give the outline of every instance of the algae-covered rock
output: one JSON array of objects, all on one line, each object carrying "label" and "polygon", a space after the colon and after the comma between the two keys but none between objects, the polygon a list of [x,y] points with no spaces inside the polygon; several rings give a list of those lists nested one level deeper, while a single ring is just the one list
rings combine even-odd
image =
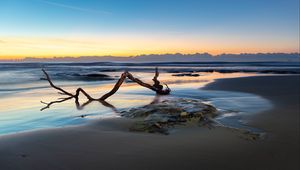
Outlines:
[{"label": "algae-covered rock", "polygon": [[168,135],[170,128],[176,125],[184,125],[188,126],[193,125],[204,127],[211,129],[216,127],[225,128],[237,134],[241,138],[250,141],[254,141],[263,138],[264,133],[254,131],[247,129],[232,127],[222,123],[218,122],[214,119],[219,113],[215,107],[211,105],[204,103],[200,100],[193,99],[177,98],[169,98],[159,102],[150,104],[140,107],[128,109],[121,112],[121,116],[129,118],[136,120],[135,121],[129,130],[131,131],[153,133],[158,133]]},{"label": "algae-covered rock", "polygon": [[[130,129],[131,131],[135,131],[155,133],[159,133],[168,134],[168,128],[173,125],[185,123],[190,122],[194,122],[198,123],[209,120],[209,118],[215,117],[217,114],[217,109],[210,105],[204,103],[200,100],[193,99],[175,98],[169,98],[171,99],[166,99],[157,103],[153,103],[140,107],[127,110],[121,112],[121,116],[129,118],[137,119],[137,120]],[[196,119],[199,121],[191,121]]]}]

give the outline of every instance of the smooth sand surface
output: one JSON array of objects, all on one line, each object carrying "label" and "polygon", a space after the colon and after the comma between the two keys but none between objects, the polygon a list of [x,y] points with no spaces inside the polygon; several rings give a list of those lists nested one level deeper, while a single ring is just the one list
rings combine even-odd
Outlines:
[{"label": "smooth sand surface", "polygon": [[204,89],[215,90],[224,90],[254,93],[268,99],[273,103],[274,107],[270,110],[244,118],[252,126],[265,130],[267,134],[266,139],[255,141],[249,141],[242,139],[235,133],[227,129],[221,128],[209,129],[197,127],[181,128],[175,128],[170,135],[135,133],[127,131],[131,121],[122,118],[97,121],[90,124],[76,127],[59,128],[48,130],[41,130],[10,135],[0,137],[0,170],[19,169],[42,170],[91,169],[213,169],[299,169],[299,76],[264,76],[262,77],[252,77],[229,79],[222,79],[208,85]]}]

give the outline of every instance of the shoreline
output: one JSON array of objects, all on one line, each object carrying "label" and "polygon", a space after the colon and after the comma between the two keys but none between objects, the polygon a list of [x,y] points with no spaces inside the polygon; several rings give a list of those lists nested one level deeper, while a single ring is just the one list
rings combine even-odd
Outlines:
[{"label": "shoreline", "polygon": [[[74,101],[69,100],[61,104],[58,103],[53,105],[50,109],[46,109],[40,112],[40,109],[45,107],[45,105],[39,102],[41,100],[46,102],[53,101],[60,96],[56,95],[55,90],[50,87],[46,89],[31,90],[27,92],[22,92],[18,94],[2,98],[0,104],[1,109],[0,114],[1,120],[4,119],[3,124],[0,124],[0,136],[10,134],[22,133],[22,132],[48,128],[46,129],[76,125],[86,124],[95,119],[100,119],[106,115],[114,115],[115,110],[113,110],[97,102],[92,102],[84,106],[84,109],[76,107],[75,108]],[[173,94],[166,97],[183,97],[212,100],[220,98],[227,98],[233,100],[229,102],[223,100],[224,104],[219,103],[214,103],[216,107],[225,108],[231,105],[239,95],[238,93],[228,92],[215,93],[207,92],[198,89],[220,77],[225,78],[252,76],[252,74],[227,74],[211,73],[213,74],[203,75],[201,77],[193,78],[188,77],[180,78],[180,82],[176,82],[174,78],[164,74],[161,75],[168,83],[173,90]],[[150,103],[157,98],[154,93],[137,85],[137,84],[128,83],[124,85],[116,95],[107,101],[119,111],[125,108],[139,107]],[[97,96],[104,91],[108,91],[113,84],[107,85],[93,85],[89,86],[87,81],[85,86],[83,88],[94,96]],[[77,85],[68,84],[68,89],[73,90]],[[242,101],[241,106],[247,107],[247,102]],[[86,101],[82,98],[81,105]],[[230,109],[235,109],[239,110],[238,106],[237,108],[227,108]],[[251,94],[243,94],[246,96],[251,96]],[[260,99],[257,100],[259,103]]]},{"label": "shoreline", "polygon": [[[188,88],[184,87],[191,84],[181,84],[175,88],[174,93],[168,96],[160,96],[161,99],[176,98],[189,98],[197,100],[204,100],[208,99],[210,104],[216,108],[224,111],[225,112],[229,112],[234,109],[238,112],[243,112],[251,114],[257,113],[261,112],[262,109],[258,108],[250,110],[244,106],[241,109],[241,106],[234,108],[226,108],[232,103],[238,99],[233,98],[238,98],[242,96],[248,98],[246,97],[254,98],[259,101],[266,103],[267,107],[263,109],[265,110],[270,109],[270,104],[264,99],[260,99],[260,96],[248,93],[224,91],[220,93],[214,90],[213,95],[208,94],[208,96],[204,95],[206,93],[210,93],[210,91],[200,90],[207,85],[214,82],[220,78],[216,78],[216,79],[206,82],[198,88],[196,87]],[[56,126],[37,128],[6,133],[0,133],[0,139],[7,136],[17,136],[23,133],[34,133],[37,131],[46,131],[64,128],[72,128],[88,126],[91,124],[101,122],[105,123],[106,121],[111,122],[111,119],[116,119],[116,120],[120,117],[119,113],[111,113],[107,116],[105,115],[95,118],[91,118],[85,119],[80,123],[72,124],[68,124]],[[154,95],[145,90],[146,91],[141,91],[140,95],[138,91],[136,94],[128,94],[131,95],[137,95],[137,97],[144,97],[148,99],[150,104],[151,98],[156,98]],[[214,98],[223,98],[225,97],[233,100],[230,102],[226,102],[226,104],[221,104],[220,106],[220,102],[215,103]],[[71,119],[80,118],[86,118],[86,116],[92,116],[87,111],[85,115],[84,112],[82,115],[72,116]],[[242,77],[251,77],[262,76],[260,75],[247,75],[247,74]],[[240,102],[239,100],[239,104],[246,105],[247,98],[246,101]],[[70,106],[69,104],[67,107],[73,107],[72,101]],[[134,105],[127,108],[135,107],[139,107]],[[227,78],[221,78],[224,79],[233,78],[224,76]],[[238,119],[236,119],[236,123],[238,123]],[[224,125],[228,127],[232,125]],[[131,119],[126,120],[131,122]],[[196,97],[202,95],[202,97]],[[125,118],[122,115],[121,118]],[[193,85],[196,86],[195,82]],[[175,91],[178,92],[180,93],[175,93]],[[239,128],[237,127],[231,127],[234,128]],[[124,130],[123,128],[119,130]],[[199,88],[201,89],[198,91]],[[241,99],[244,100],[246,99]],[[225,109],[224,106],[225,105]]]},{"label": "shoreline", "polygon": [[[247,116],[248,124],[266,130],[268,137],[263,140],[251,142],[240,139],[233,133],[227,130],[218,128],[212,130],[201,128],[175,128],[176,133],[166,136],[155,134],[134,133],[124,130],[131,123],[122,118],[115,120],[101,121],[77,127],[66,127],[13,134],[6,136],[0,137],[0,169],[50,169],[123,169],[127,167],[134,169],[189,169],[197,167],[207,169],[277,169],[298,169],[299,149],[299,107],[299,76],[259,76],[227,79],[219,79],[207,85],[202,89],[213,90],[237,91],[257,94],[272,101],[274,107],[270,110],[251,116]],[[282,115],[283,110],[287,115]]]}]

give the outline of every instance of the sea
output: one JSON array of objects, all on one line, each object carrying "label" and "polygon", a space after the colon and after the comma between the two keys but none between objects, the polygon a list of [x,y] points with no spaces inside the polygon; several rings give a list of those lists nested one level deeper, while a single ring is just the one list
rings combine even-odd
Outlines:
[{"label": "sea", "polygon": [[[219,79],[254,76],[275,75],[300,74],[300,63],[294,62],[177,62],[155,63],[120,63],[106,62],[84,63],[0,63],[0,136],[4,135],[22,133],[28,131],[51,128],[59,128],[69,126],[77,126],[86,124],[92,121],[116,117],[120,117],[120,111],[134,107],[141,106],[151,103],[157,97],[154,92],[138,85],[130,80],[126,80],[117,93],[106,100],[107,104],[96,102],[87,102],[84,96],[80,96],[80,105],[76,105],[74,99],[59,102],[66,96],[59,94],[57,90],[51,87],[46,79],[42,69],[46,70],[54,84],[72,93],[79,87],[81,87],[94,97],[99,97],[111,90],[111,89],[124,71],[129,71],[137,78],[151,84],[157,66],[160,74],[158,79],[163,83],[168,85],[171,89],[170,97],[181,97],[197,99],[201,100],[214,106],[223,113],[217,120],[230,126],[241,127],[248,127],[242,120],[242,117],[246,115],[257,114],[272,107],[272,103],[263,97],[254,94],[224,91],[207,91],[200,88]],[[54,101],[50,108],[46,105]]]}]

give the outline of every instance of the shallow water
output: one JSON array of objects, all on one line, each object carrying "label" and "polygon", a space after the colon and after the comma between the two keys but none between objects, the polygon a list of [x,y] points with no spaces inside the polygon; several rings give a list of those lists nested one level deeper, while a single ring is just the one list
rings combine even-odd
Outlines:
[{"label": "shallow water", "polygon": [[[106,101],[115,108],[108,107],[99,102],[92,102],[82,108],[76,106],[73,99],[60,103],[54,104],[48,109],[40,111],[44,106],[40,101],[49,102],[61,97],[55,89],[49,87],[48,82],[40,79],[43,75],[39,68],[31,68],[27,69],[21,68],[9,70],[0,71],[1,84],[0,89],[0,135],[45,128],[50,128],[81,124],[89,122],[92,119],[103,119],[107,117],[115,117],[119,116],[118,111],[127,108],[145,105],[152,102],[155,98],[155,94],[149,90],[129,82],[125,83],[116,94]],[[265,99],[259,96],[245,93],[201,90],[199,88],[219,78],[228,78],[250,76],[257,75],[253,73],[201,73],[199,77],[180,77],[172,76],[172,73],[162,72],[159,78],[162,82],[167,83],[172,90],[171,97],[183,97],[200,99],[213,105],[225,113],[218,119],[226,123],[235,126],[242,126],[236,121],[240,121],[239,117],[243,114],[251,114],[271,108],[271,104]],[[51,77],[54,77],[54,83],[72,92],[79,86],[83,88],[93,96],[100,96],[111,89],[116,80],[100,81],[94,81],[72,80],[55,77],[56,72],[63,72],[64,69],[56,68],[48,69]],[[153,76],[153,72],[143,71],[134,71],[133,74],[138,77],[147,82],[151,82]],[[104,72],[108,75],[117,79],[121,72]],[[82,69],[89,70],[82,66],[75,69]],[[82,96],[81,104],[85,102]],[[66,72],[71,70],[65,70]]]}]

